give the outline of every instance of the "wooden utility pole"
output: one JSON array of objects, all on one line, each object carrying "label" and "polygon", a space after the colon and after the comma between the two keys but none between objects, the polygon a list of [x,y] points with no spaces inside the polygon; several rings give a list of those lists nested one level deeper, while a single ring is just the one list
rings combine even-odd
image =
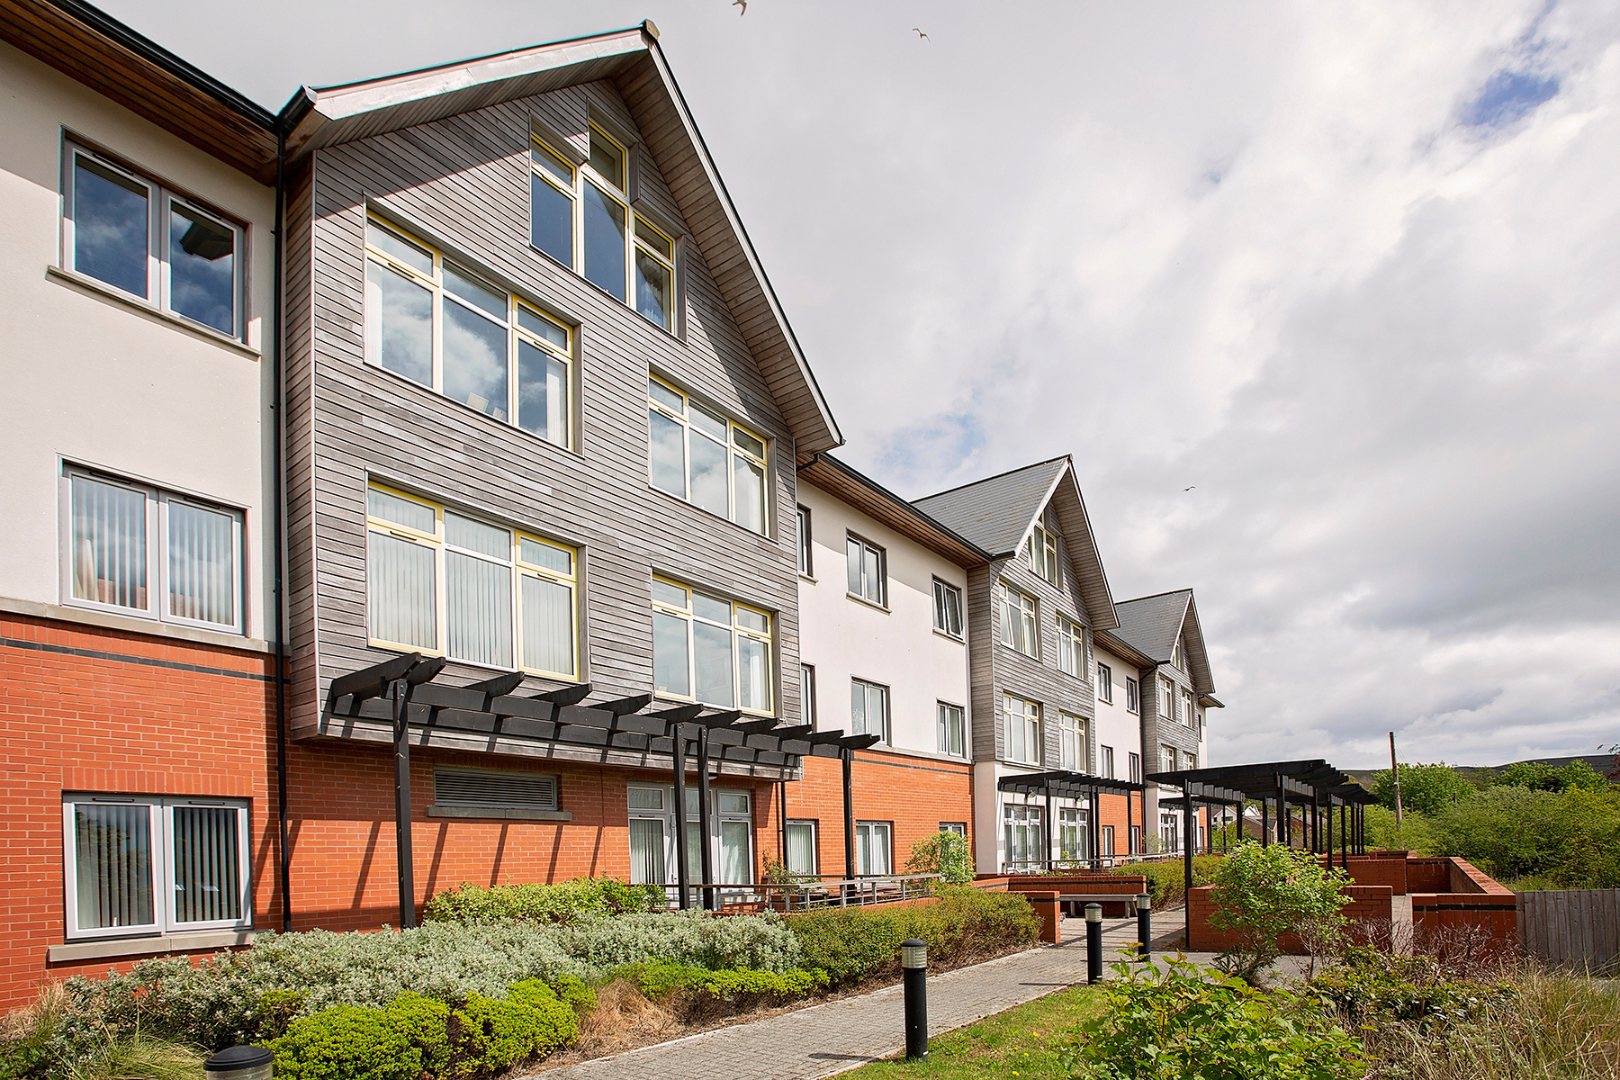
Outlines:
[{"label": "wooden utility pole", "polygon": [[1392,730],[1389,735],[1392,777],[1394,786],[1396,825],[1399,830],[1402,826],[1403,813],[1398,765],[1396,752],[1395,735]]}]

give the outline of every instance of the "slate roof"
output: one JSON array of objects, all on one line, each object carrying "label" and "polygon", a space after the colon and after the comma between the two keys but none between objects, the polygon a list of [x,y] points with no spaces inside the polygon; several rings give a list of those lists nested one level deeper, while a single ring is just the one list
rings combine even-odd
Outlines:
[{"label": "slate roof", "polygon": [[1192,595],[1192,589],[1183,589],[1117,603],[1115,607],[1121,625],[1112,632],[1135,649],[1159,664],[1172,660],[1177,638],[1181,631]]},{"label": "slate roof", "polygon": [[914,505],[951,530],[994,556],[1008,555],[1016,552],[1036,514],[1040,511],[1055,482],[1069,462],[1066,456],[1038,463],[915,500]]}]

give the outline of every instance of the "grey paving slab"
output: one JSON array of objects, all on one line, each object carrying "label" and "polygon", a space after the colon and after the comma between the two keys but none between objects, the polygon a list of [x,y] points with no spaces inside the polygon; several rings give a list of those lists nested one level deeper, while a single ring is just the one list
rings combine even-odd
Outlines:
[{"label": "grey paving slab", "polygon": [[[675,1080],[815,1080],[904,1050],[902,991],[898,985],[868,993],[545,1072],[544,1080],[643,1080],[649,1076]],[[937,1035],[1085,980],[1087,969],[1082,920],[1064,920],[1064,944],[1037,948],[929,978],[929,1033]],[[1105,961],[1110,962],[1135,940],[1135,920],[1108,920],[1104,934]],[[1180,911],[1157,917],[1154,937],[1180,929]]]}]

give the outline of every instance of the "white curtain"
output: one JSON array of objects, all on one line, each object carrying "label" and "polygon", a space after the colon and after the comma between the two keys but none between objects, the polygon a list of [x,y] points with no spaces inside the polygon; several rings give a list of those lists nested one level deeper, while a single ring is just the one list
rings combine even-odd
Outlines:
[{"label": "white curtain", "polygon": [[753,884],[751,850],[751,824],[743,821],[722,821],[721,826],[721,860],[720,875],[722,884]]},{"label": "white curtain", "polygon": [[170,614],[184,618],[231,626],[236,624],[235,598],[236,566],[233,516],[169,499],[167,503],[168,545],[168,586]]},{"label": "white curtain", "polygon": [[522,579],[522,616],[523,666],[530,669],[567,674],[574,672],[573,590],[569,587],[547,579],[525,575]]},{"label": "white curtain", "polygon": [[147,610],[147,545],[146,494],[78,475],[71,480],[73,564],[73,593],[76,598],[140,610]]},{"label": "white curtain", "polygon": [[78,929],[84,930],[100,928],[149,926],[154,924],[151,808],[144,804],[86,804],[74,805],[75,875]]},{"label": "white curtain", "polygon": [[650,818],[630,818],[629,823],[632,884],[666,884],[664,825],[663,820]]},{"label": "white curtain", "polygon": [[173,852],[175,919],[180,923],[237,920],[241,914],[238,808],[177,806],[170,811],[173,816]]},{"label": "white curtain", "polygon": [[435,581],[435,549],[386,534],[371,532],[368,537],[370,618],[373,637],[380,640],[432,649],[437,647]]},{"label": "white curtain", "polygon": [[786,849],[788,870],[794,873],[810,874],[815,872],[815,863],[814,826],[807,822],[790,823],[786,827],[787,844]]}]

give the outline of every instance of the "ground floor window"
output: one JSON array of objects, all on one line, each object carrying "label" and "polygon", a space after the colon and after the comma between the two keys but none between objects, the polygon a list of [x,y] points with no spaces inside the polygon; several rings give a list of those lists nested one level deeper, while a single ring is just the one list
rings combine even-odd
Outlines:
[{"label": "ground floor window", "polygon": [[67,938],[83,938],[223,928],[252,925],[247,804],[241,801],[88,794],[64,797],[63,806]]},{"label": "ground floor window", "polygon": [[[628,790],[631,883],[675,885],[676,858],[674,796],[673,786],[631,785]],[[742,886],[754,884],[753,832],[750,791],[714,789],[711,793],[710,834],[708,838],[715,881],[706,884]],[[702,872],[702,834],[698,814],[699,805],[696,784],[686,787],[686,815],[688,880],[694,884],[705,884]]]},{"label": "ground floor window", "polygon": [[1019,804],[1006,804],[1004,808],[1003,822],[1006,869],[1010,871],[1028,871],[1040,869],[1045,847],[1044,838],[1042,808]]},{"label": "ground floor window", "polygon": [[795,874],[816,874],[818,866],[816,837],[817,823],[813,820],[789,820],[786,824],[786,865],[789,872]]},{"label": "ground floor window", "polygon": [[966,822],[939,822],[939,831],[944,832],[952,832],[965,838],[966,834]]},{"label": "ground floor window", "polygon": [[1142,854],[1142,840],[1141,838],[1142,830],[1141,826],[1133,825],[1129,827],[1128,844],[1129,842],[1129,854]]},{"label": "ground floor window", "polygon": [[1078,807],[1067,807],[1058,809],[1058,823],[1059,857],[1066,862],[1075,862],[1089,859],[1088,811]]},{"label": "ground floor window", "polygon": [[1115,846],[1115,827],[1110,825],[1100,826],[1100,853],[1104,856],[1113,856],[1117,854],[1117,850]]},{"label": "ground floor window", "polygon": [[1177,811],[1161,811],[1159,817],[1159,837],[1162,851],[1174,852],[1180,850],[1179,834],[1180,816]]},{"label": "ground floor window", "polygon": [[856,828],[857,875],[885,875],[891,873],[891,849],[892,827],[889,822],[858,822]]}]

